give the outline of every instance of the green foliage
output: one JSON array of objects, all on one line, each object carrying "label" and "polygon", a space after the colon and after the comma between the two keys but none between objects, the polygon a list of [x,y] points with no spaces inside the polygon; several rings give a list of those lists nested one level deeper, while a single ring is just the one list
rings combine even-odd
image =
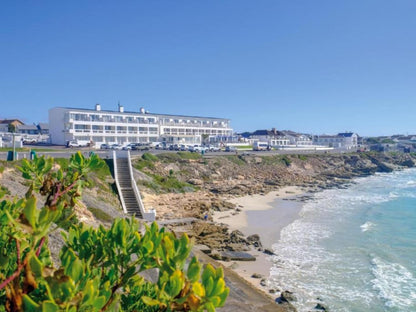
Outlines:
[{"label": "green foliage", "polygon": [[234,155],[228,155],[223,157],[225,157],[225,158],[234,163],[237,165],[242,166],[246,165],[246,163],[243,157]]},{"label": "green foliage", "polygon": [[372,137],[368,137],[370,138],[366,138],[366,143],[369,144],[376,144],[380,143],[380,138]]},{"label": "green foliage", "polygon": [[173,173],[167,176],[163,176],[156,174],[148,174],[153,178],[153,182],[143,182],[144,185],[154,190],[158,193],[165,192],[181,193],[193,191],[195,187],[190,184],[185,182],[179,181]]},{"label": "green foliage", "polygon": [[3,173],[5,169],[5,167],[4,166],[0,166],[0,173]]},{"label": "green foliage", "polygon": [[[47,238],[55,224],[62,225],[62,216],[74,206],[84,187],[89,185],[87,173],[98,170],[103,165],[101,160],[94,155],[87,159],[78,152],[69,159],[66,171],[56,168],[52,158],[36,158],[32,161],[23,161],[20,170],[25,178],[30,182],[29,189],[24,198],[12,200],[3,200],[0,205],[0,302],[3,307],[0,311],[138,311],[212,311],[224,305],[229,292],[224,281],[222,269],[215,269],[210,265],[203,267],[194,256],[185,270],[185,265],[190,253],[192,245],[186,234],[179,238],[154,223],[150,226],[145,225],[145,232],[140,234],[141,224],[135,219],[115,219],[110,228],[102,227],[94,228],[81,224],[71,224],[67,233],[62,233],[64,244],[60,252],[61,267],[57,268],[53,267],[47,243]],[[157,269],[159,273],[156,282],[151,283],[138,274],[149,269]],[[45,201],[39,210],[36,194],[41,194]]]},{"label": "green foliage", "polygon": [[303,161],[306,161],[308,158],[308,156],[306,155],[298,154],[298,158]]},{"label": "green foliage", "polygon": [[93,207],[87,207],[87,208],[94,216],[96,218],[100,220],[105,222],[109,222],[113,221],[114,218],[103,211],[101,209]]},{"label": "green foliage", "polygon": [[176,154],[181,158],[179,159],[184,159],[188,160],[191,159],[195,160],[202,159],[202,155],[199,153],[195,153],[183,151],[180,151]]},{"label": "green foliage", "polygon": [[133,165],[136,169],[141,170],[144,168],[148,168],[152,169],[155,167],[154,164],[155,161],[158,161],[158,157],[150,153],[144,153],[141,158],[136,161]]},{"label": "green foliage", "polygon": [[9,195],[11,194],[9,189],[6,187],[2,185],[0,185],[0,194],[5,194]]},{"label": "green foliage", "polygon": [[280,157],[280,161],[284,163],[286,166],[290,166],[291,162],[292,162],[288,156],[286,155],[284,155]]},{"label": "green foliage", "polygon": [[147,153],[147,152],[143,154],[141,158],[144,160],[151,161],[151,162],[158,161],[158,157],[150,153]]}]

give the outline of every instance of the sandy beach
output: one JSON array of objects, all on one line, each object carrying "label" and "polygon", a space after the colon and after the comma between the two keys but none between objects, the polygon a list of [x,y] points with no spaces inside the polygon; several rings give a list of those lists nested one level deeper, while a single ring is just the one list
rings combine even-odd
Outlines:
[{"label": "sandy beach", "polygon": [[[283,200],[288,198],[298,196],[306,192],[299,187],[293,186],[288,186],[264,195],[257,194],[231,199],[230,201],[236,204],[241,211],[237,214],[233,214],[230,211],[218,212],[213,215],[213,220],[219,223],[223,223],[229,226],[230,231],[237,230],[242,231],[245,236],[255,234],[259,235],[264,248],[271,249],[273,243],[278,241],[281,230],[292,222],[297,218],[302,207],[302,203],[297,201]],[[262,275],[266,280],[269,276],[271,266],[270,257],[262,252],[252,249],[251,254],[256,257],[256,261],[244,261],[222,262],[223,265],[232,269],[254,286],[268,293],[269,289],[265,286],[260,285],[261,278],[254,278],[251,276],[255,273]]]}]

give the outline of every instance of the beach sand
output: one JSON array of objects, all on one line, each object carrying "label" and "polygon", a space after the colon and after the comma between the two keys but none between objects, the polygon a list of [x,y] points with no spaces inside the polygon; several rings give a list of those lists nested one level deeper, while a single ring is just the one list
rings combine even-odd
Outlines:
[{"label": "beach sand", "polygon": [[[279,238],[281,230],[298,218],[303,203],[297,201],[283,200],[305,194],[305,191],[299,187],[293,186],[288,186],[264,195],[252,195],[231,199],[230,201],[236,204],[241,209],[240,213],[234,215],[229,211],[215,213],[213,217],[214,221],[228,225],[231,231],[239,229],[246,236],[254,234],[259,234],[263,247],[271,249],[273,243],[277,242]],[[261,278],[255,278],[251,277],[254,273],[261,274],[266,280],[269,276],[271,266],[270,257],[264,253],[253,249],[250,253],[256,257],[256,261],[243,261],[221,262],[223,265],[232,269],[254,286],[268,293],[268,288],[260,285]]]}]

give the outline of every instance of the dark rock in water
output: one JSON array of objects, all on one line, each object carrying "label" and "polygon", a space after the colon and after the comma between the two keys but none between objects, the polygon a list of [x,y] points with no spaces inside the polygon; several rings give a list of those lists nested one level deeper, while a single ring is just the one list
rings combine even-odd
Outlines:
[{"label": "dark rock in water", "polygon": [[289,291],[284,291],[281,293],[281,297],[280,297],[283,302],[297,301],[297,299],[293,293]]},{"label": "dark rock in water", "polygon": [[267,283],[265,278],[264,278],[260,281],[260,285],[263,286],[267,286]]},{"label": "dark rock in water", "polygon": [[268,255],[277,255],[271,250],[266,248],[265,250],[264,248],[264,253]]},{"label": "dark rock in water", "polygon": [[329,311],[327,307],[320,303],[318,303],[315,307],[316,310],[325,311]]},{"label": "dark rock in water", "polygon": [[262,274],[256,273],[254,273],[250,276],[253,278],[263,278],[264,276]]},{"label": "dark rock in water", "polygon": [[279,297],[275,299],[275,302],[279,304],[282,304],[283,302],[281,297]]},{"label": "dark rock in water", "polygon": [[415,166],[415,164],[413,160],[409,159],[407,159],[400,163],[400,165],[406,167],[411,168]]},{"label": "dark rock in water", "polygon": [[221,257],[224,259],[225,258],[229,258],[230,260],[237,261],[254,261],[257,259],[252,255],[250,254],[245,252],[231,251],[224,251],[221,253]]}]

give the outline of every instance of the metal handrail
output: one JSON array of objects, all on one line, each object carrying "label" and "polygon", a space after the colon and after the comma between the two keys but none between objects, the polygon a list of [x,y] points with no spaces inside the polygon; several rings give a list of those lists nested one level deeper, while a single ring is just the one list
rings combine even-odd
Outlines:
[{"label": "metal handrail", "polygon": [[145,213],[144,209],[144,205],[139,191],[136,183],[134,179],[132,168],[131,160],[130,155],[130,151],[128,150],[127,152],[128,164],[132,187],[136,197],[137,201],[139,204],[139,208],[143,217],[144,217]]},{"label": "metal handrail", "polygon": [[114,171],[115,181],[118,191],[120,199],[124,213],[128,214],[126,207],[126,205],[124,199],[118,179],[118,173],[117,162],[116,151],[113,151],[113,159]]}]

